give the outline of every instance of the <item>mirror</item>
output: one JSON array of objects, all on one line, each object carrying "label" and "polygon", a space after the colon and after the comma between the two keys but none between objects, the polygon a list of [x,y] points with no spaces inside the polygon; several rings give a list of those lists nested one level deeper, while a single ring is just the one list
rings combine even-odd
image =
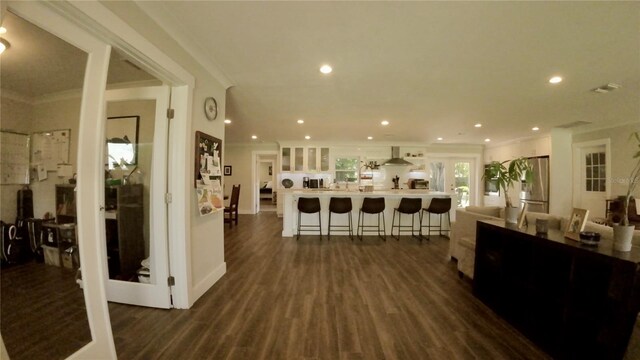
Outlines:
[{"label": "mirror", "polygon": [[138,133],[140,116],[119,116],[117,117],[107,117],[106,128],[107,148],[105,152],[107,156],[106,163],[109,170],[114,169],[123,165],[138,165]]},{"label": "mirror", "polygon": [[[62,359],[68,357],[92,340],[83,291],[75,281],[79,264],[76,230],[75,186],[71,180],[77,166],[81,97],[88,54],[7,10],[2,25],[8,30],[2,36],[12,44],[1,56],[0,76],[2,81],[0,114],[2,131],[20,135],[19,139],[30,141],[30,150],[36,149],[35,142],[46,134],[57,141],[40,142],[48,157],[30,157],[28,153],[20,164],[27,172],[26,178],[4,182],[0,188],[0,219],[8,225],[1,228],[13,235],[10,242],[3,241],[3,246],[19,249],[15,257],[3,260],[0,275],[1,295],[1,333],[10,359]],[[9,143],[2,141],[0,146],[2,153],[17,154]],[[67,163],[64,171],[55,170],[60,159]]]}]

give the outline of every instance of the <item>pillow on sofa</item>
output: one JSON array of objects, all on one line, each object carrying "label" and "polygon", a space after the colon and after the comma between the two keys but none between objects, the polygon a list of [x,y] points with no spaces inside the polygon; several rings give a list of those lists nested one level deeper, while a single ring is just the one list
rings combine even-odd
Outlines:
[{"label": "pillow on sofa", "polygon": [[465,209],[466,211],[494,217],[500,217],[501,213],[501,207],[495,206],[467,206]]}]

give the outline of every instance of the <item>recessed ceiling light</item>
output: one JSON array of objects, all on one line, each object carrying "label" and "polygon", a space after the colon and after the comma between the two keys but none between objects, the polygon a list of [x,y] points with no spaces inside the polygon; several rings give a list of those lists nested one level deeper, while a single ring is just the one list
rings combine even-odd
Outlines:
[{"label": "recessed ceiling light", "polygon": [[389,121],[385,120],[383,120],[382,122],[381,120],[381,125],[385,126],[389,125]]},{"label": "recessed ceiling light", "polygon": [[304,120],[302,119],[298,119],[297,122],[299,124],[303,124],[304,122]]},{"label": "recessed ceiling light", "polygon": [[320,72],[324,74],[328,74],[332,72],[332,67],[329,65],[325,65],[327,64],[320,66]]},{"label": "recessed ceiling light", "polygon": [[481,123],[477,123],[473,126],[477,128],[483,127],[482,126],[482,124]]},{"label": "recessed ceiling light", "polygon": [[492,139],[487,138],[483,141],[488,142],[492,141],[490,140]]},{"label": "recessed ceiling light", "polygon": [[305,137],[306,140],[308,140],[312,138],[308,135],[306,136]]},{"label": "recessed ceiling light", "polygon": [[255,140],[256,138],[257,140],[257,136],[256,135],[252,135],[251,138]]},{"label": "recessed ceiling light", "polygon": [[225,119],[224,122],[226,124],[230,124],[232,121],[229,119]]},{"label": "recessed ceiling light", "polygon": [[553,84],[557,84],[563,81],[562,77],[558,76],[554,76],[549,79],[549,83]]},{"label": "recessed ceiling light", "polygon": [[539,131],[539,127],[535,126],[537,127],[533,127],[532,130],[533,131]]},{"label": "recessed ceiling light", "polygon": [[8,30],[4,27],[0,27],[0,34],[5,34],[7,31]]},{"label": "recessed ceiling light", "polygon": [[7,49],[10,47],[10,43],[6,40],[4,38],[0,38],[0,54],[1,54]]},{"label": "recessed ceiling light", "polygon": [[437,139],[438,141],[442,141],[444,139],[442,137],[438,137]]},{"label": "recessed ceiling light", "polygon": [[374,138],[372,136],[368,136],[367,138],[368,140],[372,140]]}]

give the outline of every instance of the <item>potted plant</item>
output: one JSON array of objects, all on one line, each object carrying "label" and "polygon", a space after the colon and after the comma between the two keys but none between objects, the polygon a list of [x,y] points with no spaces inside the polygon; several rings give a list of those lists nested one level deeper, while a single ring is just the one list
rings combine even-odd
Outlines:
[{"label": "potted plant", "polygon": [[505,212],[505,220],[510,223],[517,223],[519,208],[513,204],[508,190],[513,186],[514,182],[519,182],[524,179],[529,184],[532,180],[533,176],[531,164],[527,158],[522,157],[511,160],[501,161],[493,161],[485,167],[483,179],[487,179],[495,182],[496,186],[504,193],[506,205]]},{"label": "potted plant", "polygon": [[622,198],[622,217],[620,223],[613,226],[614,234],[614,249],[621,251],[630,251],[632,243],[632,237],[635,226],[629,225],[628,214],[628,209],[630,200],[640,180],[640,132],[633,132],[630,137],[636,140],[638,149],[632,158],[638,160],[631,164],[632,168],[628,181],[628,186],[626,195]]}]

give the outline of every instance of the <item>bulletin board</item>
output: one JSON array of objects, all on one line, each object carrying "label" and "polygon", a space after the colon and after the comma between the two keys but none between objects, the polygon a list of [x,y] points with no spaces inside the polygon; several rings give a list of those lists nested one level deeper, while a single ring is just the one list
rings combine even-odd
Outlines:
[{"label": "bulletin board", "polygon": [[29,135],[25,134],[1,131],[0,134],[0,184],[29,184],[29,153],[30,139]]},{"label": "bulletin board", "polygon": [[70,134],[70,129],[62,129],[64,130],[59,130],[36,133],[31,134],[31,165],[42,165],[48,171],[55,171],[58,164],[62,163],[69,164],[69,158]]}]

